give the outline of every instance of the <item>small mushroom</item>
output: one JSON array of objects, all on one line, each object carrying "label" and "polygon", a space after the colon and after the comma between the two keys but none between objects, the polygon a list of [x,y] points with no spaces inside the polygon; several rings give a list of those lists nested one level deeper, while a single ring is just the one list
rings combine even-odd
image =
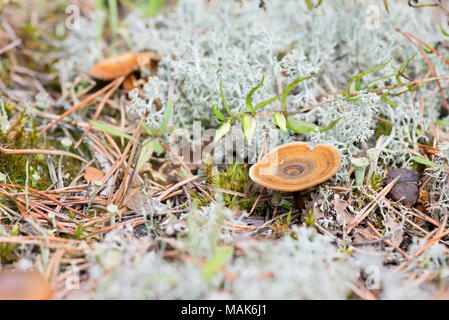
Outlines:
[{"label": "small mushroom", "polygon": [[251,179],[255,182],[267,188],[280,191],[293,192],[294,201],[300,210],[303,207],[300,195],[300,191],[313,187],[331,178],[341,168],[341,158],[338,150],[333,145],[318,145],[311,149],[308,143],[300,142],[293,142],[278,147],[273,150],[264,157],[261,162],[255,163],[250,169],[249,174]]},{"label": "small mushroom", "polygon": [[109,57],[98,63],[93,66],[89,72],[89,75],[94,78],[105,81],[113,80],[121,76],[126,76],[135,71],[139,70],[139,67],[149,65],[150,61],[159,59],[161,58],[150,52],[139,53],[131,52],[124,52],[110,57]]},{"label": "small mushroom", "polygon": [[52,289],[49,282],[40,274],[35,272],[13,271],[0,272],[0,300],[49,300],[52,296]]},{"label": "small mushroom", "polygon": [[400,176],[399,180],[395,184],[388,194],[394,201],[399,201],[406,206],[412,207],[417,201],[419,196],[418,181],[419,176],[417,172],[413,170],[401,168],[390,169],[384,181],[385,184],[388,184],[392,181],[398,176]]}]

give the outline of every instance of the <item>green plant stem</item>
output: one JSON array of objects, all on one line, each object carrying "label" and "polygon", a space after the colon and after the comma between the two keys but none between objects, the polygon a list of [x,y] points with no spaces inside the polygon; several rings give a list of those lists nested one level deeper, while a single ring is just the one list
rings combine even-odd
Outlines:
[{"label": "green plant stem", "polygon": [[117,34],[119,18],[118,11],[118,7],[117,0],[108,0],[109,14],[109,24],[111,32],[111,37],[112,41],[115,41]]}]

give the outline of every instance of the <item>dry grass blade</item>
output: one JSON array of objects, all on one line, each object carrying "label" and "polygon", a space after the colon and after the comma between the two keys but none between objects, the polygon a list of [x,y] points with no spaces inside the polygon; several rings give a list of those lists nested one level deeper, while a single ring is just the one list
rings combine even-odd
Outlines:
[{"label": "dry grass blade", "polygon": [[179,182],[174,185],[170,187],[161,194],[158,198],[159,201],[163,201],[170,193],[176,190],[184,185],[192,182],[204,176],[202,175],[196,175]]},{"label": "dry grass blade", "polygon": [[53,150],[33,149],[10,149],[4,148],[0,146],[0,152],[6,154],[11,154],[9,155],[16,154],[46,154],[51,155],[66,156],[74,158],[83,162],[87,163],[87,160],[75,154],[69,152],[57,150]]},{"label": "dry grass blade", "polygon": [[[437,78],[437,76],[434,65],[433,65],[428,56],[422,48],[412,40],[412,36],[409,34],[400,30],[399,28],[395,29],[398,31],[406,37],[411,43],[417,47],[421,54],[424,58],[430,69],[433,76]],[[446,100],[443,88],[439,80],[435,80],[439,88],[444,107],[448,110],[449,110],[449,106],[447,100]],[[427,47],[431,47],[426,44],[425,45]]]},{"label": "dry grass blade", "polygon": [[445,63],[449,65],[449,60],[445,57],[438,51],[437,50],[420,39],[404,31],[402,31],[398,28],[394,28],[399,32],[400,32],[409,37],[417,41],[425,47],[432,52],[442,59]]}]

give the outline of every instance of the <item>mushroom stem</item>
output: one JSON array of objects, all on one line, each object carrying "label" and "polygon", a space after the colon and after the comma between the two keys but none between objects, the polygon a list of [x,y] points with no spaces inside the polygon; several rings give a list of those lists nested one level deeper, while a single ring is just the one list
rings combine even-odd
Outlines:
[{"label": "mushroom stem", "polygon": [[301,191],[296,191],[292,193],[294,200],[295,203],[297,207],[300,211],[304,209],[304,204],[302,200]]},{"label": "mushroom stem", "polygon": [[364,181],[366,167],[370,164],[367,158],[363,157],[360,158],[352,158],[351,163],[354,169],[356,181],[356,186],[360,186],[363,185],[363,181]]}]

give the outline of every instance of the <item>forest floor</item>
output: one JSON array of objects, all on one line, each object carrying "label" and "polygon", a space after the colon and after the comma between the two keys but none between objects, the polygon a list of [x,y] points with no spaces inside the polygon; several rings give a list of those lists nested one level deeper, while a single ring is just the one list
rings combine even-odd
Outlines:
[{"label": "forest floor", "polygon": [[[156,75],[166,59],[164,53],[154,50],[147,56],[129,48],[122,21],[132,10],[141,10],[150,17],[176,8],[176,1],[136,1],[109,2],[109,7],[98,1],[5,1],[0,5],[0,277],[10,270],[37,272],[52,286],[52,299],[118,298],[157,299],[191,298],[196,299],[232,298],[237,299],[381,299],[397,298],[444,299],[449,297],[447,285],[449,227],[446,208],[439,203],[447,192],[439,183],[447,178],[447,167],[440,143],[449,138],[447,128],[448,75],[437,71],[428,57],[449,65],[444,53],[448,50],[445,41],[436,46],[399,29],[396,34],[417,47],[401,61],[413,56],[422,61],[423,71],[409,74],[403,69],[394,72],[402,81],[372,88],[368,92],[394,104],[385,93],[387,89],[405,89],[391,99],[410,99],[424,118],[425,101],[439,101],[441,112],[419,124],[419,139],[411,135],[401,137],[407,159],[404,166],[417,176],[408,180],[387,175],[399,163],[386,159],[363,167],[360,186],[354,182],[358,164],[344,153],[340,174],[346,178],[331,179],[302,192],[303,204],[298,208],[291,193],[267,189],[252,181],[249,175],[250,163],[215,164],[209,157],[197,165],[183,159],[167,138],[176,132],[178,116],[177,101],[155,101],[162,123],[158,131],[148,126],[146,120],[153,113],[132,114],[128,109],[132,89],[137,88],[137,95],[144,96],[145,74]],[[133,51],[127,59],[105,63],[95,72],[61,63],[67,55],[66,45],[71,23],[76,23],[78,9],[81,16],[87,17],[96,10],[104,11],[107,17],[102,27],[102,56],[108,57],[124,51]],[[389,119],[385,113],[378,112],[371,116],[375,122],[371,140],[353,143],[359,148],[352,155],[352,159],[366,157],[372,161],[366,150],[382,150],[395,128],[412,125]],[[336,96],[349,101],[359,91],[349,86],[362,78],[352,78],[347,88],[334,89],[324,71],[314,88],[321,87],[306,111],[325,107]],[[308,121],[295,128],[292,122],[287,125],[292,140],[308,141],[307,133],[320,127]],[[447,21],[448,9],[435,0],[433,8],[411,8],[435,10]],[[240,114],[249,118],[243,132],[251,134],[252,113],[250,109]],[[221,130],[225,134],[225,111],[215,113]],[[168,90],[182,93],[184,83],[172,81]],[[273,126],[285,130],[286,109]],[[253,1],[255,10],[263,10],[264,1]],[[382,1],[377,1],[381,15],[388,15]],[[267,153],[267,143],[262,144],[258,157]],[[338,130],[337,121],[325,130]],[[113,74],[102,82],[101,74]]]}]

